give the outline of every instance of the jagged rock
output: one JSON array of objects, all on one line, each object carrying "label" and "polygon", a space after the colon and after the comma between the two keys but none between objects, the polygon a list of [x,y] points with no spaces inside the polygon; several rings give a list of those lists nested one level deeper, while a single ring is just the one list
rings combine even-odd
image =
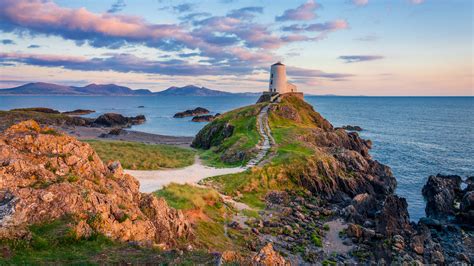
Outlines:
[{"label": "jagged rock", "polygon": [[283,266],[290,265],[290,263],[285,260],[280,254],[273,249],[273,244],[269,243],[263,247],[259,252],[259,253],[252,258],[252,265],[273,266]]},{"label": "jagged rock", "polygon": [[191,121],[194,122],[209,122],[213,121],[216,117],[217,116],[211,115],[200,115],[198,116],[194,116]]},{"label": "jagged rock", "polygon": [[133,125],[143,124],[146,120],[145,116],[141,115],[140,115],[133,117],[124,117],[123,115],[115,113],[107,113],[98,117],[94,120],[92,124],[93,126],[114,127],[129,127]]},{"label": "jagged rock", "polygon": [[360,131],[364,130],[359,126],[347,125],[343,126],[341,128],[348,131]]},{"label": "jagged rock", "polygon": [[386,199],[383,206],[381,212],[377,214],[376,221],[376,231],[386,236],[402,235],[402,236],[410,234],[412,231],[408,212],[406,199],[398,197],[397,195],[389,195]]},{"label": "jagged rock", "polygon": [[460,208],[459,218],[463,221],[472,224],[470,225],[474,225],[474,191],[473,191],[466,192],[461,201]]},{"label": "jagged rock", "polygon": [[197,108],[189,110],[183,111],[185,112],[179,112],[177,113],[172,117],[177,118],[182,118],[190,116],[196,116],[201,115],[208,114],[210,111],[206,109],[201,107],[197,107]]},{"label": "jagged rock", "polygon": [[75,116],[78,115],[84,115],[96,112],[94,110],[82,109],[75,109],[77,110],[63,112],[63,114]]},{"label": "jagged rock", "polygon": [[460,191],[460,185],[462,181],[461,177],[457,176],[444,176],[439,174],[436,176],[430,176],[427,182],[424,186],[422,190],[423,195],[427,201],[427,203],[425,211],[427,216],[439,219],[446,219],[447,216],[454,215],[454,203]]},{"label": "jagged rock", "polygon": [[360,238],[363,236],[363,231],[361,226],[356,224],[352,224],[352,223],[348,225],[347,230],[347,234],[349,237]]},{"label": "jagged rock", "polygon": [[[169,207],[164,200],[139,193],[139,182],[131,176],[123,173],[123,169],[117,161],[106,166],[89,145],[78,141],[72,137],[55,132],[48,128],[41,128],[35,121],[25,121],[9,128],[0,137],[0,162],[5,162],[0,165],[0,238],[19,238],[27,235],[29,225],[46,222],[66,216],[75,217],[77,226],[75,228],[79,236],[86,236],[91,233],[89,229],[120,241],[135,241],[144,245],[156,243],[166,248],[173,246],[177,238],[191,236],[191,228],[182,213]],[[83,221],[87,221],[88,228]]]}]

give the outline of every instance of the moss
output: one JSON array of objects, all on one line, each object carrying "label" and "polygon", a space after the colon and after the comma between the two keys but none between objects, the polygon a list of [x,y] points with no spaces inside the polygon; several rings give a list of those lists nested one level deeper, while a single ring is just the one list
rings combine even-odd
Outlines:
[{"label": "moss", "polygon": [[73,174],[69,174],[67,178],[68,182],[75,182],[79,180],[79,177],[77,175]]},{"label": "moss", "polygon": [[322,243],[321,237],[314,232],[311,235],[311,240],[314,245],[318,247],[322,247],[323,246]]},{"label": "moss", "polygon": [[330,230],[330,228],[329,224],[324,224],[323,226],[323,230],[328,231]]}]

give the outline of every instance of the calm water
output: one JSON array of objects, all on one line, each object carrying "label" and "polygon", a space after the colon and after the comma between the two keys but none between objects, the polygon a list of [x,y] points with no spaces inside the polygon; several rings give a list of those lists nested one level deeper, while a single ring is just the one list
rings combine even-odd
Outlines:
[{"label": "calm water", "polygon": [[[306,97],[307,101],[336,127],[347,124],[358,125],[365,129],[361,134],[362,137],[372,140],[374,145],[371,153],[375,159],[391,167],[398,181],[397,193],[408,200],[411,219],[416,220],[424,215],[424,203],[421,194],[421,189],[428,176],[436,173],[455,174],[463,176],[474,175],[474,98],[469,97],[311,97]],[[226,111],[256,102],[256,97],[79,97],[59,96],[51,97],[33,96],[13,97],[0,96],[0,110],[7,110],[12,108],[40,106],[53,108],[63,111],[75,109],[93,109],[98,112],[88,116],[94,117],[106,112],[117,112],[128,116],[142,114],[146,115],[147,123],[134,127],[135,130],[168,135],[193,136],[205,124],[190,122],[190,118],[178,119],[171,118],[174,113],[199,106],[207,108],[214,113]],[[138,108],[141,104],[146,108]]]}]

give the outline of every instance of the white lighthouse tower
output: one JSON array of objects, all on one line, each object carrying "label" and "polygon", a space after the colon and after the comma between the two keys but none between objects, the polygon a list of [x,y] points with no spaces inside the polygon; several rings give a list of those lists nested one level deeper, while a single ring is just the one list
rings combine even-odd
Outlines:
[{"label": "white lighthouse tower", "polygon": [[274,93],[283,94],[288,93],[297,92],[297,88],[296,86],[292,84],[287,82],[286,71],[286,66],[280,62],[277,62],[271,66],[270,76],[269,91],[269,92]]}]

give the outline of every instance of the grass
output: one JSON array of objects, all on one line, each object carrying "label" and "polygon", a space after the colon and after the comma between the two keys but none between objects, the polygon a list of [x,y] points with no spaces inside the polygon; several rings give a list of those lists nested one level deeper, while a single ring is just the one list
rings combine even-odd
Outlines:
[{"label": "grass", "polygon": [[[211,123],[206,126],[203,130],[208,130],[219,124],[226,123],[231,124],[234,128],[233,134],[228,138],[216,140],[219,144],[214,146],[207,150],[202,150],[200,153],[200,157],[205,164],[217,167],[231,167],[245,165],[253,156],[255,152],[254,148],[258,143],[260,139],[260,136],[257,129],[256,120],[258,113],[263,106],[263,104],[258,104],[244,107],[225,113]],[[243,160],[224,159],[227,158],[231,158],[233,154],[239,153],[242,152],[245,154]]]},{"label": "grass", "polygon": [[165,252],[150,248],[141,248],[137,246],[132,246],[125,243],[116,242],[102,235],[98,234],[86,239],[77,239],[70,226],[75,222],[70,218],[63,218],[49,222],[32,225],[29,229],[31,233],[31,240],[0,240],[0,249],[6,250],[10,250],[11,256],[4,257],[0,256],[0,265],[110,265],[108,264],[117,265],[125,264],[140,265],[151,265],[159,262],[165,265],[169,264],[190,265],[194,263],[203,264],[210,264],[215,260],[212,255],[207,252],[198,251],[192,252],[187,252],[182,255],[172,252]]},{"label": "grass", "polygon": [[195,238],[195,245],[201,248],[218,251],[233,250],[244,250],[249,236],[243,232],[230,228],[224,229],[227,222],[227,217],[235,211],[224,204],[217,191],[213,189],[194,186],[187,184],[183,185],[179,184],[171,184],[153,193],[156,195],[164,198],[170,206],[184,211],[185,215],[193,222]]},{"label": "grass", "polygon": [[84,142],[88,142],[95,150],[101,159],[106,162],[118,160],[125,169],[140,170],[156,170],[166,168],[180,168],[194,164],[195,150],[168,145],[156,145],[131,142],[111,141],[88,140]]}]

